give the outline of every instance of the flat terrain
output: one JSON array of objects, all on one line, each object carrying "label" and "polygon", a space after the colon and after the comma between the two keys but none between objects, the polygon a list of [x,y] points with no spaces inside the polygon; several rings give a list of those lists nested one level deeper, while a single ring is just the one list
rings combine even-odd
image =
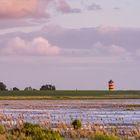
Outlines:
[{"label": "flat terrain", "polygon": [[108,99],[104,100],[100,99],[97,100],[6,100],[8,101],[2,100],[0,102],[0,112],[2,125],[6,128],[8,127],[15,128],[15,124],[21,124],[21,127],[23,122],[29,122],[33,124],[36,123],[45,128],[50,128],[53,130],[59,130],[63,136],[69,136],[66,134],[72,133],[73,131],[71,124],[74,120],[78,118],[82,123],[82,130],[79,134],[82,135],[83,130],[87,137],[92,134],[95,135],[95,131],[100,132],[108,132],[114,134],[114,129],[117,136],[135,137],[139,136],[140,132],[140,99]]},{"label": "flat terrain", "polygon": [[58,90],[56,91],[0,91],[0,98],[1,100],[20,99],[140,99],[140,91],[111,91],[97,90],[99,91],[91,90],[72,90],[67,90],[69,91],[63,90]]}]

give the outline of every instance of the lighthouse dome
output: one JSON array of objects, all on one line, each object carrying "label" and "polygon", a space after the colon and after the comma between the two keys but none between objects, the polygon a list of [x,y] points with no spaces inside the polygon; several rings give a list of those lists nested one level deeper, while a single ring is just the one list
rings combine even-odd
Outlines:
[{"label": "lighthouse dome", "polygon": [[113,80],[111,80],[107,83],[114,83]]}]

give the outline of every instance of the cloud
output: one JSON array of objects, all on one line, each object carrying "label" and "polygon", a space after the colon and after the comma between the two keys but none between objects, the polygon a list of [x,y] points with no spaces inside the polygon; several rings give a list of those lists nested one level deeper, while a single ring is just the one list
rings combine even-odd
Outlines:
[{"label": "cloud", "polygon": [[118,7],[114,7],[114,10],[120,10],[120,8]]},{"label": "cloud", "polygon": [[90,5],[86,8],[90,11],[93,10],[101,10],[102,9],[100,5],[94,3]]},{"label": "cloud", "polygon": [[111,27],[103,28],[101,28],[106,26],[104,26],[92,28],[71,29],[67,29],[59,26],[49,25],[47,26],[42,27],[44,28],[37,30],[39,31],[34,31],[27,34],[27,33],[16,32],[7,34],[0,35],[0,36],[2,43],[4,39],[6,39],[14,37],[19,36],[22,38],[30,39],[30,40],[36,37],[41,36],[48,39],[48,40],[54,44],[54,45],[63,47],[64,48],[77,48],[82,49],[86,48],[88,49],[98,42],[100,42],[106,46],[116,45],[119,46],[124,46],[122,47],[132,52],[138,49],[139,49],[140,43],[140,38],[139,40],[140,33],[140,29],[138,28],[125,28]]},{"label": "cloud", "polygon": [[100,26],[98,29],[99,32],[103,34],[111,33],[116,32],[120,30],[121,29],[117,27],[105,26]]},{"label": "cloud", "polygon": [[125,55],[123,54],[127,53],[126,49],[123,48],[123,47],[115,45],[112,45],[109,50],[109,52],[113,55]]},{"label": "cloud", "polygon": [[27,41],[19,37],[18,37],[11,39],[7,45],[8,46],[0,47],[0,54],[5,55],[24,55],[31,56],[29,55],[33,56],[36,55],[43,56],[58,55],[60,52],[60,48],[56,46],[52,46],[45,38],[39,37],[32,39],[34,40],[28,41]]},{"label": "cloud", "polygon": [[76,8],[71,8],[69,4],[64,0],[57,0],[57,10],[63,13],[79,13],[82,11],[80,9]]},{"label": "cloud", "polygon": [[114,57],[125,57],[129,55],[130,54],[129,51],[128,51],[123,47],[117,45],[111,44],[113,45],[107,46],[105,45],[100,42],[98,42],[94,44],[92,48],[86,48],[82,49],[81,47],[81,49],[73,48],[63,49],[62,52],[63,52],[62,54],[70,56],[83,56],[86,57],[84,56],[88,57],[86,56],[95,57],[111,57],[109,58]]},{"label": "cloud", "polygon": [[97,42],[97,43],[93,45],[93,49],[92,49],[94,54],[104,56],[102,55],[113,56],[126,56],[126,55],[130,53],[128,52],[127,51],[127,50],[121,46],[120,46],[113,44],[109,46],[106,46],[101,43],[102,42]]},{"label": "cloud", "polygon": [[133,57],[134,53],[132,53],[126,49],[124,47],[113,44],[108,46],[105,45],[100,42],[97,42],[97,43],[93,45],[93,49],[90,50],[90,53],[94,56],[106,59],[107,58],[111,63],[113,59],[114,62],[130,62],[134,61],[135,58]]},{"label": "cloud", "polygon": [[53,46],[61,46],[61,50],[60,51],[59,56],[70,57],[81,57],[83,56],[84,58],[88,56],[92,57],[93,59],[96,57],[107,58],[107,57],[111,59],[110,62],[115,56],[115,61],[119,60],[126,61],[131,61],[132,59],[136,61],[139,61],[139,53],[136,54],[136,50],[139,50],[140,42],[139,38],[140,34],[140,29],[127,28],[121,28],[111,27],[105,28],[105,32],[101,32],[99,27],[91,28],[71,29],[67,29],[57,26],[50,26],[48,25],[41,29],[41,30],[29,33],[19,33],[21,32],[2,35],[0,37],[0,46],[8,46],[4,44],[4,42],[8,42],[8,39],[12,38],[16,38],[16,36],[17,36],[25,40],[33,40],[34,38],[38,38],[39,35],[43,38],[47,38],[52,45],[53,43]]},{"label": "cloud", "polygon": [[33,18],[38,17],[36,18],[47,16],[47,13],[45,13],[45,10],[51,0],[1,0],[0,3],[0,17],[1,19],[12,18],[30,17],[35,17]]},{"label": "cloud", "polygon": [[[48,18],[51,16],[50,9],[51,9],[55,8],[53,9],[57,12],[66,13],[77,13],[81,12],[81,10],[77,8],[71,8],[69,4],[64,0],[0,0],[0,19],[8,19],[25,18],[45,18],[43,17]],[[52,8],[51,6],[52,3]]]},{"label": "cloud", "polygon": [[12,19],[7,19],[5,20],[1,20],[0,23],[0,29],[5,30],[9,29],[10,28],[24,27],[31,26],[33,27],[35,24],[23,19],[17,19],[19,20],[15,19],[10,20]]}]

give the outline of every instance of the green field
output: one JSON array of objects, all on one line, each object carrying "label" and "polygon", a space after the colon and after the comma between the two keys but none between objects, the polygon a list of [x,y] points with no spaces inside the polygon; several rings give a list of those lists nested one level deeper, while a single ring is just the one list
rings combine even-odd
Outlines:
[{"label": "green field", "polygon": [[66,91],[67,90],[57,90],[55,91],[0,91],[0,99],[140,99],[140,91],[108,91],[100,90],[102,91],[88,90],[75,91],[70,90]]}]

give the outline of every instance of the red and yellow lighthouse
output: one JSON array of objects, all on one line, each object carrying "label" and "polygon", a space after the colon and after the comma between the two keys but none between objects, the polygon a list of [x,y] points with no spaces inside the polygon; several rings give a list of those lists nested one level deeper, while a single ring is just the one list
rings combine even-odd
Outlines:
[{"label": "red and yellow lighthouse", "polygon": [[113,91],[115,88],[114,83],[111,79],[108,83],[108,87],[109,91]]}]

